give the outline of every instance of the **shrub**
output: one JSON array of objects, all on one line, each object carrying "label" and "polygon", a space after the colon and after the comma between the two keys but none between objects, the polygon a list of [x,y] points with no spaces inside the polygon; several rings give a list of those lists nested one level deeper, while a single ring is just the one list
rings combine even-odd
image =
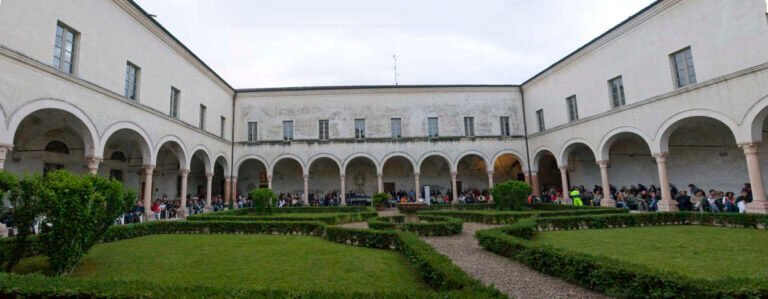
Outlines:
[{"label": "shrub", "polygon": [[372,203],[374,207],[379,208],[383,208],[390,195],[386,193],[380,192],[379,193],[375,193],[372,198]]},{"label": "shrub", "polygon": [[520,219],[534,217],[548,217],[586,215],[619,214],[627,214],[630,212],[625,209],[605,209],[580,209],[564,210],[542,211],[529,210],[527,211],[494,211],[490,210],[452,211],[448,210],[442,211],[426,211],[418,213],[421,215],[428,215],[447,216],[461,219],[468,222],[474,222],[490,224],[508,224],[517,222]]},{"label": "shrub", "polygon": [[271,202],[275,199],[275,195],[271,189],[263,188],[253,189],[249,192],[249,196],[253,202],[255,212],[259,214],[269,214],[273,203]]},{"label": "shrub", "polygon": [[526,182],[512,180],[507,182],[496,185],[491,190],[494,202],[498,210],[522,210],[527,201],[527,197],[531,192],[531,188]]},{"label": "shrub", "polygon": [[463,226],[463,221],[459,219],[450,217],[425,215],[418,216],[420,222],[406,222],[404,216],[380,217],[368,219],[368,225],[370,229],[378,229],[389,230],[398,229],[415,233],[421,236],[442,236],[455,235],[461,233]]},{"label": "shrub", "polygon": [[[289,213],[283,214],[275,213],[271,215],[222,215],[206,214],[191,216],[186,219],[189,221],[317,221],[329,224],[337,224],[364,221],[378,215],[374,210],[360,213],[311,213],[305,214]],[[272,209],[274,211],[280,209]]]},{"label": "shrub", "polygon": [[40,215],[44,218],[40,239],[45,249],[45,253],[48,257],[51,268],[57,274],[66,274],[72,271],[78,262],[96,242],[100,241],[117,217],[128,211],[135,198],[135,193],[125,188],[121,182],[101,177],[89,175],[81,177],[66,171],[54,171],[45,176],[38,194],[44,200],[40,201]]},{"label": "shrub", "polygon": [[29,177],[20,181],[15,177],[2,171],[0,178],[0,193],[8,194],[8,199],[14,210],[9,211],[14,225],[17,229],[16,237],[12,241],[7,244],[6,251],[2,254],[3,258],[0,262],[6,261],[6,271],[10,272],[15,265],[23,258],[30,249],[31,243],[29,238],[33,233],[30,228],[34,225],[36,219],[40,213],[40,200],[39,191],[41,190],[42,180],[40,176]]},{"label": "shrub", "polygon": [[356,229],[333,226],[327,226],[325,232],[325,238],[330,241],[349,245],[382,249],[399,249],[399,237],[392,231],[382,231],[363,229]]}]

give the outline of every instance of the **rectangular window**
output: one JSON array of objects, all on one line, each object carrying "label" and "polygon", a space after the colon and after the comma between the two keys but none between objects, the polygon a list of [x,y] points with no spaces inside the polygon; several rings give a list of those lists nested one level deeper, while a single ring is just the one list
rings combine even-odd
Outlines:
[{"label": "rectangular window", "polygon": [[203,130],[205,130],[205,129],[206,121],[205,123],[206,118],[207,108],[206,106],[201,104],[200,106],[199,117],[199,128]]},{"label": "rectangular window", "polygon": [[123,182],[123,172],[122,170],[110,169],[110,174],[109,178],[112,179],[122,182]]},{"label": "rectangular window", "polygon": [[428,137],[438,137],[439,134],[438,119],[437,117],[429,117],[428,120]]},{"label": "rectangular window", "polygon": [[60,23],[57,24],[55,42],[53,67],[59,70],[70,74],[74,74],[76,53],[76,45],[78,34],[71,28]]},{"label": "rectangular window", "polygon": [[474,132],[474,118],[472,117],[464,117],[464,124],[465,136],[468,137],[472,137],[475,135]]},{"label": "rectangular window", "polygon": [[625,105],[625,99],[623,81],[621,75],[615,78],[608,81],[610,92],[612,107],[615,108]]},{"label": "rectangular window", "polygon": [[575,95],[574,95],[567,98],[566,99],[569,121],[574,121],[578,120],[578,111],[577,100]]},{"label": "rectangular window", "polygon": [[392,118],[391,121],[391,133],[393,138],[401,138],[402,136],[401,122],[401,118]]},{"label": "rectangular window", "polygon": [[364,139],[365,137],[365,119],[355,119],[355,138],[358,139]]},{"label": "rectangular window", "polygon": [[284,141],[289,141],[293,140],[293,121],[283,121],[283,137]]},{"label": "rectangular window", "polygon": [[226,128],[226,118],[223,116],[221,116],[220,121],[220,136],[221,138],[225,138]]},{"label": "rectangular window", "polygon": [[676,81],[676,87],[680,88],[688,85],[697,83],[691,49],[690,47],[684,49],[674,53],[670,55],[670,57]]},{"label": "rectangular window", "polygon": [[329,138],[329,120],[320,120],[319,123],[319,139],[322,140],[328,140]]},{"label": "rectangular window", "polygon": [[178,119],[179,117],[179,110],[180,92],[179,90],[173,87],[171,87],[170,106],[170,117]]},{"label": "rectangular window", "polygon": [[257,141],[257,122],[248,122],[247,125],[247,131],[248,135],[247,137],[249,142],[253,142]]},{"label": "rectangular window", "polygon": [[538,131],[541,132],[546,130],[545,125],[544,114],[543,109],[540,109],[536,111],[537,122],[538,126]]},{"label": "rectangular window", "polygon": [[126,73],[125,86],[125,91],[124,96],[127,98],[135,101],[138,100],[138,87],[140,68],[133,64],[127,61]]},{"label": "rectangular window", "polygon": [[510,136],[511,134],[510,130],[509,117],[507,116],[503,116],[501,117],[500,118],[500,128],[501,136]]}]

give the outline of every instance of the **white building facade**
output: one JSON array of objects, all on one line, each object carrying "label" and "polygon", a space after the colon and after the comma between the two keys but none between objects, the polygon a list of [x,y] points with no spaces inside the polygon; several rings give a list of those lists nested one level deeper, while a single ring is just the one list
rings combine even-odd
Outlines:
[{"label": "white building facade", "polygon": [[459,191],[486,190],[495,183],[515,179],[531,181],[537,194],[542,188],[567,188],[571,186],[654,184],[666,191],[660,208],[674,209],[669,183],[684,189],[690,182],[704,188],[738,192],[745,183],[750,183],[755,199],[748,207],[755,212],[766,212],[765,190],[768,154],[762,145],[768,104],[768,21],[765,0],[710,1],[670,0],[656,2],[520,85],[367,86],[234,89],[132,1],[72,1],[4,0],[0,9],[0,167],[14,173],[38,173],[58,168],[113,177],[138,190],[145,205],[163,195],[184,200],[190,194],[228,199],[255,187],[270,187],[278,193],[301,193],[305,201],[310,193],[328,192],[370,194],[380,191],[414,191],[426,186],[455,198]]}]

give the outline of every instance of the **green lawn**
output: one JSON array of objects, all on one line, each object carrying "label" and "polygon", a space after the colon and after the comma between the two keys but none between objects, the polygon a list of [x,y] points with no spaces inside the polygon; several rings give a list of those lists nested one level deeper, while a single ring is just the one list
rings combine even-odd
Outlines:
[{"label": "green lawn", "polygon": [[[428,290],[400,252],[356,247],[331,242],[316,237],[298,236],[246,235],[153,235],[134,239],[95,245],[71,276],[98,279],[150,280],[161,283],[172,282],[218,286],[235,286],[249,288],[323,289],[347,291],[393,291]],[[15,272],[27,273],[43,267],[47,263],[43,257],[24,259]]]},{"label": "green lawn", "polygon": [[711,227],[690,225],[691,226],[671,226],[563,231],[543,232],[536,235],[533,241],[548,244],[594,255],[602,255],[648,266],[677,272],[693,277],[715,279],[728,276],[751,277],[768,277],[768,230]]}]

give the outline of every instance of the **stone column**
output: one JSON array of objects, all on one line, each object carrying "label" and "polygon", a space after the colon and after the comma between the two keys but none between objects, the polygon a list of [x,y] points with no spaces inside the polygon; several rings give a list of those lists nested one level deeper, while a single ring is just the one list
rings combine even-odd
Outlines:
[{"label": "stone column", "polygon": [[490,191],[494,186],[493,178],[494,174],[494,172],[492,171],[488,171],[487,174],[488,174],[489,192],[489,201],[493,201],[493,198]]},{"label": "stone column", "polygon": [[231,191],[232,195],[231,195],[234,200],[236,200],[238,195],[237,190],[237,178],[236,176],[232,176],[231,179]]},{"label": "stone column", "polygon": [[[458,199],[457,180],[457,173],[455,172],[451,172],[452,195],[452,201],[453,205],[458,203]],[[426,196],[428,201],[429,199],[430,195],[426,194],[425,193],[425,198]]]},{"label": "stone column", "polygon": [[305,205],[307,205],[309,204],[308,200],[309,190],[309,175],[305,175],[303,176],[304,184],[304,189],[303,200]]},{"label": "stone column", "polygon": [[668,176],[666,163],[669,153],[665,152],[653,154],[657,164],[657,166],[659,179],[662,196],[662,200],[657,204],[659,211],[678,211],[677,203],[673,199],[671,192],[670,187]]},{"label": "stone column", "polygon": [[419,197],[421,192],[420,189],[420,173],[416,172],[414,173],[415,185],[415,200],[418,200]]},{"label": "stone column", "polygon": [[383,179],[383,174],[380,173],[378,174],[377,175],[378,191],[379,193],[384,192]]},{"label": "stone column", "polygon": [[143,191],[145,215],[145,220],[150,221],[154,220],[153,213],[151,209],[152,203],[153,202],[152,193],[153,188],[152,184],[154,168],[154,165],[144,165],[143,167],[144,185],[145,187]]},{"label": "stone column", "polygon": [[340,204],[341,206],[345,206],[346,204],[346,181],[345,183],[346,179],[345,174],[341,173],[343,174],[340,174],[340,192],[339,196],[340,200]]},{"label": "stone column", "polygon": [[92,175],[97,175],[98,171],[99,165],[102,159],[95,157],[88,157],[90,158],[86,158],[86,165],[88,169],[88,173]]},{"label": "stone column", "polygon": [[755,143],[742,145],[747,163],[749,177],[752,193],[753,201],[747,205],[747,211],[751,213],[757,213],[764,214],[768,213],[768,201],[766,201],[766,197],[759,161],[759,144]]},{"label": "stone column", "polygon": [[205,208],[207,212],[212,210],[212,185],[213,173],[206,173],[206,204]]},{"label": "stone column", "polygon": [[608,173],[609,160],[601,160],[596,162],[600,166],[601,180],[603,191],[604,198],[601,201],[601,206],[606,207],[616,207],[616,202],[611,197],[610,186],[609,182]]},{"label": "stone column", "polygon": [[268,175],[267,177],[268,183],[268,189],[272,190],[272,185],[273,177],[272,175]]},{"label": "stone column", "polygon": [[226,205],[229,206],[231,202],[232,204],[233,209],[236,208],[235,202],[231,196],[231,177],[225,177],[224,196],[224,200]]},{"label": "stone column", "polygon": [[567,165],[564,165],[559,167],[561,175],[562,189],[563,190],[562,194],[562,198],[565,200],[569,199],[569,194],[570,190],[569,189],[569,185],[567,173]]},{"label": "stone column", "polygon": [[0,145],[0,171],[3,171],[4,169],[4,164],[8,153],[11,151],[12,147],[8,145]]},{"label": "stone column", "polygon": [[542,194],[541,193],[538,177],[537,172],[532,172],[531,175],[531,180],[532,190],[533,194],[538,195]]},{"label": "stone column", "polygon": [[186,197],[188,185],[188,177],[190,170],[188,169],[180,169],[181,183],[180,195],[181,199],[179,210],[178,208],[177,213],[182,219],[186,217],[188,212],[187,207],[187,199]]}]

